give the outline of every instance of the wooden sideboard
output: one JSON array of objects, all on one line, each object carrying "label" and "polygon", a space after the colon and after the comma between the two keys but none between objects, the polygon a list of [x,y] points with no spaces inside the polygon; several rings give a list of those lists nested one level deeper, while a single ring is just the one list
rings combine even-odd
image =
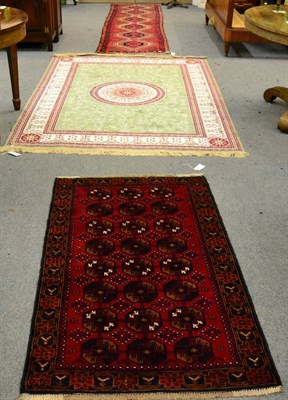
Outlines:
[{"label": "wooden sideboard", "polygon": [[53,51],[53,42],[59,42],[59,36],[62,32],[62,15],[61,0],[1,0],[1,5],[3,5],[19,9],[27,13],[28,17],[28,22],[26,26],[27,34],[23,42],[34,43],[47,43],[49,51]]},{"label": "wooden sideboard", "polygon": [[259,43],[268,42],[268,40],[260,37],[247,30],[244,23],[244,15],[237,10],[244,10],[247,6],[249,9],[249,3],[245,4],[244,1],[240,2],[237,0],[207,0],[205,6],[205,11],[206,25],[208,25],[209,21],[218,32],[224,41],[224,48],[225,56],[228,56],[231,43],[248,42]]}]

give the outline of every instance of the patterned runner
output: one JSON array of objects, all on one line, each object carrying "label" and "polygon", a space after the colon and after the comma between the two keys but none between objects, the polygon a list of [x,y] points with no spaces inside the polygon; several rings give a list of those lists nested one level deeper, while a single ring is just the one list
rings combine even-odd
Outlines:
[{"label": "patterned runner", "polygon": [[102,32],[101,38],[96,52],[101,53],[162,53],[169,52],[169,49],[163,26],[163,18],[161,6],[153,4],[113,4],[107,17]]},{"label": "patterned runner", "polygon": [[23,396],[25,400],[45,400],[47,394],[66,394],[65,399],[74,399],[73,393],[83,394],[82,400],[100,399],[99,394],[106,394],[105,399],[183,399],[257,395],[280,392],[281,385],[241,273],[215,203],[205,178],[201,176],[187,177],[60,178],[56,180],[44,251],[44,257],[25,372],[22,384],[22,392],[40,396]]}]

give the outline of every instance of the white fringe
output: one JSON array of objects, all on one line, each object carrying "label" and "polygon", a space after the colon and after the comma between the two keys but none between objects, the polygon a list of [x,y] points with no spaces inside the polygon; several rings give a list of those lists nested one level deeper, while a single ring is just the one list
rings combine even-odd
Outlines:
[{"label": "white fringe", "polygon": [[228,398],[234,398],[244,396],[257,396],[273,394],[281,392],[283,390],[282,386],[278,386],[269,388],[245,390],[218,392],[185,392],[171,393],[167,392],[163,393],[135,393],[129,394],[125,393],[117,394],[77,394],[31,394],[23,393],[16,400],[180,400],[205,399]]}]

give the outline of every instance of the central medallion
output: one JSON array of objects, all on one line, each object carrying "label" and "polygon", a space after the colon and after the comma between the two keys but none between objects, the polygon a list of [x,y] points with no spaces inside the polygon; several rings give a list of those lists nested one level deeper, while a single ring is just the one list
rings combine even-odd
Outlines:
[{"label": "central medallion", "polygon": [[122,81],[118,82],[114,82],[98,85],[92,88],[90,92],[91,96],[98,101],[114,105],[129,106],[143,105],[155,102],[163,98],[165,94],[164,90],[157,86],[152,84],[135,82],[131,81]]}]

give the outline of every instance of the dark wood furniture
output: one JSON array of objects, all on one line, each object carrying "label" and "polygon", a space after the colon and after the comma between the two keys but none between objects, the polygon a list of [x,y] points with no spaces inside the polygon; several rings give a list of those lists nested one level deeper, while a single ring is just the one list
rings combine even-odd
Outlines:
[{"label": "dark wood furniture", "polygon": [[187,5],[183,4],[177,0],[172,0],[167,3],[162,3],[163,6],[167,6],[167,9],[170,9],[174,7],[189,8]]},{"label": "dark wood furniture", "polygon": [[[270,40],[271,41],[288,46],[288,5],[281,5],[278,7],[275,5],[263,5],[265,6],[254,7],[245,11],[244,15],[245,19],[245,27],[255,34]],[[288,87],[277,86],[265,90],[263,96],[266,102],[271,102],[278,97],[288,103]],[[288,134],[288,112],[284,112],[278,122],[278,129]]]},{"label": "dark wood furniture", "polygon": [[62,32],[62,15],[61,0],[1,0],[1,4],[19,9],[27,13],[29,19],[27,25],[27,34],[23,42],[36,43],[47,43],[49,51],[53,51],[53,42],[59,42],[59,36]]},{"label": "dark wood furniture", "polygon": [[236,42],[267,42],[267,39],[257,36],[245,28],[244,19],[244,15],[237,10],[246,9],[254,5],[252,3],[236,0],[207,0],[206,2],[205,9],[206,25],[208,25],[209,21],[218,32],[224,41],[224,46],[225,56],[228,56],[231,43]]},{"label": "dark wood furniture", "polygon": [[18,66],[17,51],[17,43],[24,39],[26,35],[26,24],[28,20],[28,17],[26,13],[17,9],[7,7],[0,10],[0,49],[6,48],[10,73],[10,77],[12,89],[14,110],[19,110],[21,105],[19,86]]}]

